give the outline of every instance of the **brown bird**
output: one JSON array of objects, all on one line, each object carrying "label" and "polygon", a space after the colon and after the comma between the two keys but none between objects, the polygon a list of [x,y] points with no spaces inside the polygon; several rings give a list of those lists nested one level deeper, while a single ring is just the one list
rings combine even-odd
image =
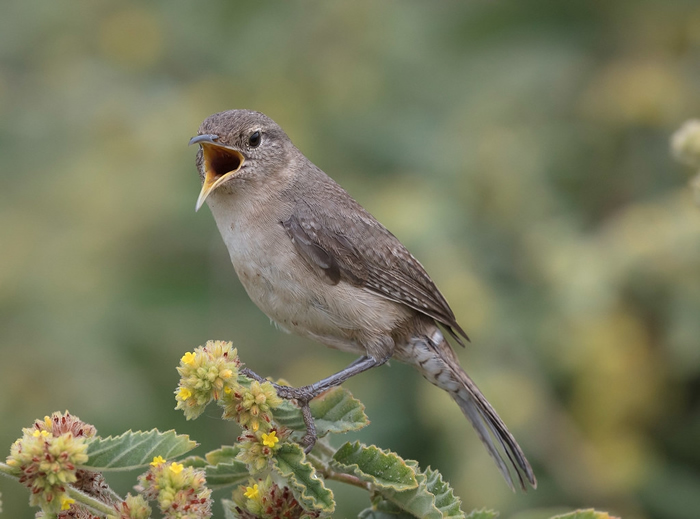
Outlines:
[{"label": "brown bird", "polygon": [[277,387],[281,397],[297,399],[302,406],[307,426],[307,452],[314,445],[315,431],[307,404],[311,398],[359,373],[385,363],[390,357],[414,366],[427,380],[449,393],[471,423],[509,485],[513,488],[512,470],[524,490],[526,478],[534,488],[537,480],[519,445],[491,405],[462,368],[440,327],[459,343],[468,338],[442,294],[421,265],[399,241],[340,186],[301,153],[278,124],[260,112],[233,109],[207,117],[189,144],[200,144],[196,162],[203,185],[196,206],[197,210],[207,201],[230,255],[233,266],[252,301],[283,330],[313,339],[329,347],[360,355],[359,359],[340,372],[317,383],[300,388]]}]

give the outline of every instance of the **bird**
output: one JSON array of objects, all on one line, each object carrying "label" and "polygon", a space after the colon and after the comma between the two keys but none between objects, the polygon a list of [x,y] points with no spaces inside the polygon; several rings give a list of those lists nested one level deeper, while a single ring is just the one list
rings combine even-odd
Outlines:
[{"label": "bird", "polygon": [[353,376],[393,359],[412,365],[429,381],[449,394],[468,419],[511,489],[515,489],[513,475],[522,489],[538,486],[536,477],[520,446],[489,402],[461,366],[447,336],[462,345],[469,340],[444,297],[421,264],[395,236],[295,146],[282,128],[269,117],[257,111],[238,109],[215,113],[204,120],[189,145],[199,145],[195,161],[202,185],[195,209],[208,204],[237,275],[250,298],[281,330],[305,337],[331,348],[359,355],[358,359],[343,370],[316,383],[300,388],[277,387],[281,397],[300,401],[307,426],[308,453],[316,438],[308,405],[309,399]]}]

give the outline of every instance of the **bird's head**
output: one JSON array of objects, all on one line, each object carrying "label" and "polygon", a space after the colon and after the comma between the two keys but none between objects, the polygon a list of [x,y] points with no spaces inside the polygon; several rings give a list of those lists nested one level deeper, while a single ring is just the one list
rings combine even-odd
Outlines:
[{"label": "bird's head", "polygon": [[287,154],[292,146],[291,142],[285,133],[273,120],[261,113],[247,110],[230,110],[212,115],[201,124],[197,135],[191,139],[189,144],[200,144],[196,162],[203,185],[196,204],[196,211],[200,208],[211,193],[219,189],[225,189],[230,192],[236,190],[236,184],[254,181],[265,181],[265,177],[273,175],[285,165]]}]

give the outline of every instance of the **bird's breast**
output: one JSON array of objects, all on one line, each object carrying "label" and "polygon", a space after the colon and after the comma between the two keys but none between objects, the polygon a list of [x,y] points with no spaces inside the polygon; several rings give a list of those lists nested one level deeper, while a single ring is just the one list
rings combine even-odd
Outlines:
[{"label": "bird's breast", "polygon": [[363,337],[389,335],[399,321],[406,318],[409,310],[364,289],[342,282],[331,286],[316,274],[299,254],[280,222],[281,218],[271,218],[263,212],[233,210],[231,204],[218,205],[215,196],[209,203],[237,274],[252,301],[284,330],[316,340],[334,348],[364,354],[361,344]]}]

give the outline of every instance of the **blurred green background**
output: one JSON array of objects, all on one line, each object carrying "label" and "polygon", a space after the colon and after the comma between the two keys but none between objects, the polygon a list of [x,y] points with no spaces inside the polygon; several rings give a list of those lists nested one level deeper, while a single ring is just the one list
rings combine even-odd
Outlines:
[{"label": "blurred green background", "polygon": [[[175,0],[144,2],[24,0],[3,3],[0,30],[0,444],[8,446],[33,419],[64,408],[96,426],[102,435],[155,427],[192,434],[207,450],[231,441],[238,431],[214,410],[192,423],[173,410],[179,356],[210,338],[232,340],[252,369],[302,385],[326,376],[353,360],[347,355],[278,332],[249,300],[238,282],[208,209],[193,213],[199,184],[188,142],[205,116],[230,108],[255,108],[274,118],[308,157],[333,177],[398,236],[427,267],[473,341],[460,358],[521,443],[539,476],[539,490],[512,494],[454,403],[410,369],[397,363],[364,374],[346,384],[366,405],[372,425],[356,436],[443,471],[468,509],[485,506],[522,519],[526,509],[593,506],[630,518],[696,519],[700,509],[700,209],[692,205],[687,171],[669,158],[668,137],[684,120],[700,113],[700,4],[695,0],[328,1],[198,2]],[[8,480],[0,480],[6,518],[30,518],[26,490]],[[366,494],[334,485],[340,506],[336,517],[351,517],[367,505]],[[124,493],[136,479],[133,473],[113,479]]]}]

